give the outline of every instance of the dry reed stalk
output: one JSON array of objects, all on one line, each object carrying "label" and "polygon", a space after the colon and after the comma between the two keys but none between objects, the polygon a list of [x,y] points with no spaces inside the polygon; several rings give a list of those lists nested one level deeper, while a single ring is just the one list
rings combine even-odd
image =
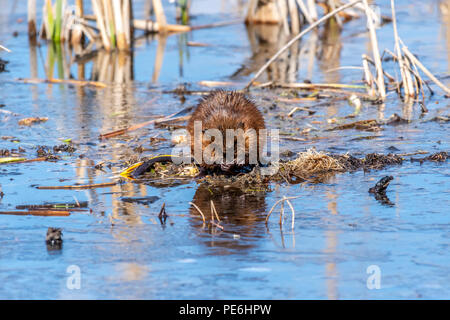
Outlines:
[{"label": "dry reed stalk", "polygon": [[286,203],[288,204],[290,208],[292,213],[291,228],[293,230],[294,230],[295,220],[295,211],[291,203],[288,199],[285,199]]},{"label": "dry reed stalk", "polygon": [[391,0],[391,7],[393,23],[394,34],[395,44],[395,49],[397,56],[397,60],[399,65],[405,96],[414,96],[414,90],[412,85],[412,81],[411,77],[409,73],[406,69],[404,63],[403,56],[400,49],[398,32],[397,29],[397,25],[394,0]]},{"label": "dry reed stalk", "polygon": [[313,21],[317,21],[318,17],[318,13],[317,12],[315,0],[307,0],[307,2],[309,13],[310,16]]},{"label": "dry reed stalk", "polygon": [[362,60],[365,77],[366,82],[368,86],[367,91],[370,96],[375,97],[376,97],[376,90],[374,86],[374,78],[372,73],[368,65],[368,59],[367,55],[363,54],[362,56]]},{"label": "dry reed stalk", "polygon": [[152,0],[153,4],[154,11],[155,15],[156,22],[158,23],[160,32],[165,32],[167,23],[166,18],[163,7],[161,1],[162,0]]},{"label": "dry reed stalk", "polygon": [[221,221],[218,214],[214,204],[212,200],[211,201],[211,207],[214,212],[215,215],[218,221],[218,222],[222,222]]},{"label": "dry reed stalk", "polygon": [[314,21],[311,17],[309,12],[303,0],[296,0],[297,3],[303,15],[308,23],[308,24],[312,24]]},{"label": "dry reed stalk", "polygon": [[112,5],[112,0],[111,0],[100,1],[103,5],[103,13],[105,14],[104,18],[105,20],[106,30],[109,37],[112,49],[116,47],[117,43],[116,26],[115,27],[116,20],[115,22],[114,15]]},{"label": "dry reed stalk", "polygon": [[125,28],[123,19],[122,15],[122,11],[121,0],[112,0],[113,2],[114,19],[117,33],[117,46],[119,50],[128,49],[128,45],[125,32]]},{"label": "dry reed stalk", "polygon": [[385,87],[383,70],[381,62],[381,59],[378,47],[378,43],[374,24],[372,15],[375,13],[371,10],[368,5],[367,0],[362,0],[363,4],[365,8],[366,15],[372,49],[373,59],[375,64],[376,70],[376,82],[378,90],[379,97],[384,100],[386,96],[386,91]]},{"label": "dry reed stalk", "polygon": [[288,4],[289,8],[291,23],[291,31],[293,34],[297,34],[300,30],[300,22],[299,18],[297,5],[295,0],[288,0]]},{"label": "dry reed stalk", "polygon": [[28,35],[30,39],[35,39],[37,34],[36,14],[36,0],[28,0],[28,6],[27,11],[28,17],[27,15],[28,25]]},{"label": "dry reed stalk", "polygon": [[96,17],[97,25],[100,31],[102,42],[105,49],[109,51],[109,49],[110,51],[112,46],[109,39],[106,27],[106,22],[104,19],[104,15],[100,1],[101,0],[92,0],[92,5],[94,13]]},{"label": "dry reed stalk", "polygon": [[256,11],[258,0],[250,0],[248,7],[247,14],[245,19],[246,23],[249,23],[253,21],[254,20],[254,16]]},{"label": "dry reed stalk", "polygon": [[124,50],[129,50],[131,45],[132,34],[132,23],[133,19],[132,12],[132,5],[131,0],[123,0],[122,6],[123,14],[123,18],[122,25],[124,29],[125,37],[125,43]]},{"label": "dry reed stalk", "polygon": [[203,221],[203,227],[204,227],[206,222],[205,217],[203,213],[197,205],[192,202],[189,202],[189,204],[190,204],[199,212],[202,217]]},{"label": "dry reed stalk", "polygon": [[[256,6],[253,13],[247,16],[246,23],[257,24],[278,24],[282,21],[283,17],[281,13],[285,4],[279,0],[270,0],[263,3],[259,3],[261,2],[256,1]],[[255,4],[251,3],[249,7],[251,7]],[[257,5],[260,4],[260,6]]]},{"label": "dry reed stalk", "polygon": [[420,69],[438,86],[448,95],[450,95],[450,89],[447,87],[441,82],[423,65],[409,50],[406,46],[403,46],[402,49],[404,53],[411,61],[413,63]]},{"label": "dry reed stalk", "polygon": [[282,200],[283,200],[280,205],[280,212],[279,225],[281,229],[283,224],[284,210],[284,201],[286,201],[286,197],[284,195]]},{"label": "dry reed stalk", "polygon": [[255,80],[267,69],[270,64],[274,61],[286,50],[294,43],[310,31],[317,27],[321,23],[327,20],[343,10],[353,6],[363,0],[355,0],[340,7],[324,16],[294,37],[285,45],[274,54],[258,71],[247,84],[244,89],[248,90]]},{"label": "dry reed stalk", "polygon": [[[84,28],[80,25],[79,20],[83,18],[84,12],[83,4],[83,0],[76,0],[75,3],[75,9],[76,23],[72,31],[71,38],[71,42],[74,46],[82,43],[83,39],[83,34]],[[90,41],[92,41],[91,38]]]},{"label": "dry reed stalk", "polygon": [[44,10],[44,22],[45,30],[46,31],[41,34],[43,35],[45,34],[47,40],[51,40],[53,36],[54,30],[53,9],[52,5],[51,0],[47,0],[45,1]]},{"label": "dry reed stalk", "polygon": [[179,114],[184,112],[186,109],[182,109],[184,110],[179,111],[167,116],[160,118],[151,120],[131,126],[127,128],[118,130],[104,134],[101,134],[99,137],[100,140],[109,138],[124,134],[125,133],[133,131],[139,129],[148,125],[153,124],[159,121],[168,120],[172,119],[175,116]]},{"label": "dry reed stalk", "polygon": [[276,207],[278,204],[291,199],[295,199],[300,197],[301,196],[286,197],[284,196],[283,198],[275,202],[271,209],[267,215],[265,221],[267,227],[268,221],[268,220],[273,211]]},{"label": "dry reed stalk", "polygon": [[100,188],[113,186],[118,184],[118,182],[111,182],[107,183],[90,184],[82,185],[75,185],[55,186],[39,186],[35,188],[37,189],[46,190],[50,190],[69,189],[85,189]]},{"label": "dry reed stalk", "polygon": [[289,24],[287,19],[288,15],[288,9],[287,7],[286,0],[276,0],[276,7],[279,13],[279,17],[280,16],[283,29],[286,35],[289,35],[290,33],[289,28]]},{"label": "dry reed stalk", "polygon": [[0,215],[24,215],[43,216],[70,216],[70,212],[69,211],[49,210],[31,210],[29,211],[0,211]]},{"label": "dry reed stalk", "polygon": [[0,49],[6,51],[10,53],[12,51],[7,48],[1,45],[0,44]]},{"label": "dry reed stalk", "polygon": [[35,78],[29,79],[25,78],[17,79],[19,81],[26,83],[30,83],[34,84],[39,83],[64,83],[78,85],[84,86],[85,85],[91,85],[99,88],[103,88],[107,87],[107,85],[101,82],[95,81],[89,81],[70,79],[55,79],[50,77],[47,79],[39,79]]}]

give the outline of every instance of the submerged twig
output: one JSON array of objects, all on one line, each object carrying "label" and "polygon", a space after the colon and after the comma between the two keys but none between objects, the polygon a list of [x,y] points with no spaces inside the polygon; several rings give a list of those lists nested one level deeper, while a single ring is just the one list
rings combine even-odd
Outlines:
[{"label": "submerged twig", "polygon": [[118,184],[118,181],[115,182],[103,183],[94,184],[78,185],[53,186],[39,186],[35,188],[37,189],[49,190],[66,189],[87,189],[98,188],[114,186],[114,185]]}]

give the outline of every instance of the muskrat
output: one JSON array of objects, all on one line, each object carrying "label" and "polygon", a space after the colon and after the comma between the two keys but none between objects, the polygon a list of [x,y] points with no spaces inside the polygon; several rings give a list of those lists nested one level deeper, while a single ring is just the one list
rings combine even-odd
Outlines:
[{"label": "muskrat", "polygon": [[[247,98],[244,94],[232,91],[217,90],[204,97],[198,104],[187,125],[187,129],[191,138],[191,149],[193,157],[203,170],[211,171],[218,171],[224,173],[232,173],[237,171],[235,169],[252,167],[255,163],[248,160],[257,157],[257,163],[260,163],[259,152],[260,144],[265,142],[265,137],[260,138],[260,134],[259,130],[265,129],[264,119],[261,113],[253,102]],[[199,161],[195,152],[194,145],[197,138],[197,144],[201,143],[202,153],[212,142],[219,143],[205,138],[203,135],[207,129],[216,129],[221,132],[223,139],[221,144],[223,148],[223,161],[220,163],[206,164],[204,156]],[[244,133],[248,130],[253,129],[256,134],[250,135],[244,135],[245,140],[245,161],[241,157],[240,162],[236,159],[237,149],[237,138],[234,136],[234,163],[226,162],[226,133],[227,129],[242,129]],[[201,136],[194,136],[194,125],[196,121],[200,121],[202,126],[202,132]],[[249,155],[250,145],[254,146],[253,151],[257,154]]]}]

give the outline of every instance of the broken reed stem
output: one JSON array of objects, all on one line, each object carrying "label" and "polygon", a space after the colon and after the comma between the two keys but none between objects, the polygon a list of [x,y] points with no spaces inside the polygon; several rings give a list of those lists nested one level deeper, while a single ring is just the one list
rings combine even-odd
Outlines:
[{"label": "broken reed stem", "polygon": [[216,209],[214,204],[212,200],[211,201],[211,207],[214,212],[215,215],[219,223],[220,222],[221,222],[220,218],[219,217]]},{"label": "broken reed stem", "polygon": [[56,186],[39,186],[35,188],[37,189],[46,190],[50,190],[69,189],[85,189],[100,188],[113,186],[117,184],[118,184],[117,180],[116,182],[102,183],[94,184],[80,185],[76,185]]},{"label": "broken reed stem", "polygon": [[1,45],[0,44],[0,49],[8,52],[10,52],[12,51],[7,48]]},{"label": "broken reed stem", "polygon": [[366,54],[363,54],[362,56],[362,60],[365,78],[366,81],[368,86],[367,89],[368,94],[373,97],[377,96],[376,95],[376,91],[374,85],[374,80],[372,72],[370,70],[368,63],[368,58]]},{"label": "broken reed stem", "polygon": [[203,213],[198,206],[193,203],[194,202],[189,202],[189,204],[190,204],[199,212],[202,217],[203,221],[203,227],[204,227],[206,222],[205,217]]},{"label": "broken reed stem", "polygon": [[109,138],[124,134],[124,133],[128,132],[133,131],[151,124],[168,120],[172,119],[173,117],[186,111],[186,110],[190,108],[188,107],[169,115],[164,117],[151,120],[131,126],[127,128],[118,130],[104,134],[101,134],[99,137],[100,140]]},{"label": "broken reed stem", "polygon": [[94,86],[98,88],[105,88],[108,86],[102,82],[94,81],[77,80],[73,79],[56,79],[52,78],[46,79],[35,79],[37,78],[27,79],[20,78],[16,80],[21,82],[34,84],[41,83],[63,83],[77,85],[83,86],[88,85]]},{"label": "broken reed stem", "polygon": [[317,27],[321,23],[327,20],[332,17],[336,14],[348,8],[353,6],[363,0],[355,0],[336,9],[324,16],[320,19],[298,34],[293,38],[269,59],[258,71],[247,84],[243,90],[248,90],[255,80],[267,69],[269,65],[273,62],[286,50],[294,43],[310,31]]},{"label": "broken reed stem", "polygon": [[384,81],[384,77],[383,70],[381,62],[381,59],[378,47],[378,43],[375,28],[373,21],[372,16],[375,13],[371,10],[368,5],[367,0],[363,0],[363,4],[365,8],[366,15],[372,49],[373,57],[376,69],[376,82],[378,90],[379,97],[384,100],[386,96],[386,91]]},{"label": "broken reed stem", "polygon": [[447,87],[434,76],[417,58],[411,53],[407,47],[403,45],[402,49],[405,55],[406,56],[419,68],[438,86],[448,95],[450,95],[450,89]]},{"label": "broken reed stem", "polygon": [[286,201],[289,206],[291,210],[292,214],[291,229],[294,230],[295,220],[295,211],[291,203],[287,198]]},{"label": "broken reed stem", "polygon": [[70,216],[70,212],[66,211],[50,210],[38,210],[30,211],[32,210],[28,211],[0,211],[0,215],[23,215],[44,216]]},{"label": "broken reed stem", "polygon": [[155,16],[156,22],[158,23],[160,31],[163,32],[165,31],[165,27],[167,23],[163,7],[161,1],[162,0],[152,0]]},{"label": "broken reed stem", "polygon": [[279,225],[281,229],[283,224],[284,210],[284,204],[285,198],[283,195],[283,200],[280,205],[280,214]]},{"label": "broken reed stem", "polygon": [[409,73],[405,68],[403,57],[401,53],[399,42],[399,38],[397,29],[397,25],[394,0],[391,0],[391,5],[393,24],[395,44],[395,49],[397,56],[397,60],[399,65],[404,91],[405,96],[413,96],[414,94],[412,85],[412,81]]},{"label": "broken reed stem", "polygon": [[281,199],[275,202],[271,209],[267,215],[265,221],[266,225],[268,224],[268,220],[273,211],[277,205],[281,202],[293,199],[299,198],[301,196],[295,196],[291,197],[284,197]]}]

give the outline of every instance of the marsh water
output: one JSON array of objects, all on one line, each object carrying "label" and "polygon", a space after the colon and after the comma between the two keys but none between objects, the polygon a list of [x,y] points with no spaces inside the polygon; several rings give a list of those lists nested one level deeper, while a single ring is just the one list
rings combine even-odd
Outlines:
[{"label": "marsh water", "polygon": [[[247,27],[242,23],[172,35],[139,37],[131,54],[97,52],[76,57],[66,46],[57,46],[41,41],[39,46],[30,45],[26,33],[26,6],[20,1],[1,1],[0,22],[0,43],[10,49],[11,53],[1,52],[0,58],[9,62],[0,77],[0,149],[23,149],[22,156],[35,159],[38,146],[56,146],[71,140],[76,152],[59,154],[60,160],[0,165],[0,211],[13,211],[20,205],[85,203],[89,210],[72,212],[70,216],[54,217],[0,215],[0,299],[390,299],[450,299],[450,173],[448,162],[410,162],[407,155],[402,165],[376,170],[334,174],[321,183],[270,183],[268,191],[253,193],[226,190],[215,193],[194,179],[178,183],[143,184],[129,181],[111,187],[82,190],[40,190],[35,187],[110,182],[126,167],[140,157],[169,153],[172,147],[170,128],[150,126],[107,140],[99,140],[98,135],[172,113],[197,103],[200,96],[164,93],[183,85],[192,90],[212,90],[198,83],[205,80],[228,81],[244,85],[262,64],[287,41],[283,30],[276,26]],[[385,154],[450,151],[448,128],[449,101],[437,87],[433,86],[435,94],[426,100],[427,113],[422,113],[419,104],[404,104],[394,92],[390,92],[384,104],[363,103],[358,111],[345,99],[327,99],[288,101],[285,90],[253,89],[249,93],[263,112],[267,127],[281,129],[280,151],[301,152],[313,147],[320,151],[361,156],[374,152]],[[345,24],[341,33],[331,24],[306,37],[259,79],[297,82],[362,84],[362,70],[342,67],[361,66],[361,55],[371,50],[364,17]],[[445,82],[450,69],[450,9],[447,1],[396,1],[400,37],[425,65]],[[237,1],[207,1],[193,0],[191,24],[199,25],[242,18],[244,10]],[[353,129],[328,131],[337,124],[370,119],[385,121],[395,113],[410,122],[383,126],[381,131],[370,132]],[[272,214],[267,227],[264,220],[272,205],[284,196],[294,196],[295,226],[291,231],[289,211],[282,229],[278,224],[279,208]],[[189,203],[193,202],[208,212],[211,198],[215,203],[223,228],[203,227],[200,219]],[[45,79],[50,77],[93,80],[108,84],[105,88],[69,84],[23,83],[19,78]],[[386,174],[394,176],[386,194],[394,205],[381,204],[367,190]],[[62,228],[63,243],[59,251],[46,247],[45,237],[48,227]],[[394,47],[392,24],[386,22],[377,31],[381,50]],[[68,287],[70,266],[78,266],[81,276],[80,289]],[[369,289],[370,266],[376,266],[380,272],[380,289]],[[18,120],[28,117],[48,117],[48,121],[27,126],[18,126]],[[145,1],[133,1],[136,18],[145,18]],[[389,1],[379,1],[380,13],[390,16]],[[163,223],[157,218],[163,202],[169,218]],[[286,116],[296,105],[312,112],[298,111],[291,117]],[[169,21],[175,17],[168,2],[164,1]],[[393,65],[388,71],[398,77]]]}]

